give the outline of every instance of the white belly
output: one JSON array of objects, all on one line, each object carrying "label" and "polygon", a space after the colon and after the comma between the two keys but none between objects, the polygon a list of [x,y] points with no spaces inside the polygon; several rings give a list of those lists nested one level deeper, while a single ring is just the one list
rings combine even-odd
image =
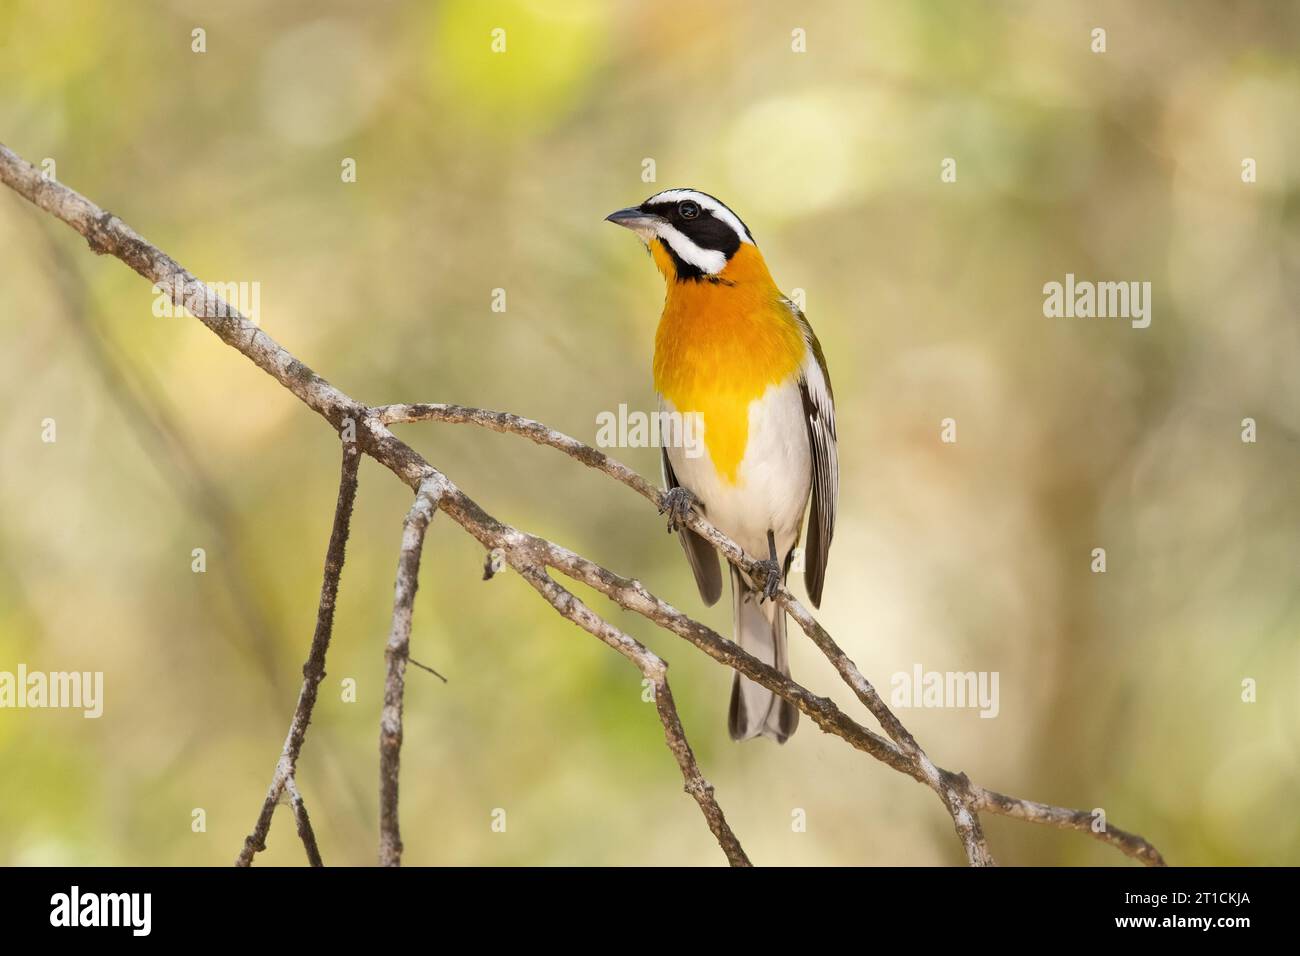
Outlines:
[{"label": "white belly", "polygon": [[[760,559],[768,557],[767,531],[773,531],[780,560],[797,544],[811,485],[811,456],[802,400],[795,380],[771,387],[749,405],[749,429],[746,449],[737,471],[737,481],[732,485],[717,470],[708,451],[707,421],[704,425],[703,452],[697,457],[689,457],[683,447],[669,447],[667,453],[678,482],[699,497],[711,522],[734,540],[751,556]],[[675,411],[670,401],[660,398],[664,411]]]}]

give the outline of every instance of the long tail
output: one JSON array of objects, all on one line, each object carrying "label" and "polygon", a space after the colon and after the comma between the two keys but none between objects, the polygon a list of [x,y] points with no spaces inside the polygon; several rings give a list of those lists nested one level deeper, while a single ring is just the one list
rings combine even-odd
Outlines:
[{"label": "long tail", "polygon": [[[735,566],[731,568],[735,641],[748,653],[789,676],[786,630],[785,610],[773,600],[759,605],[758,592],[752,589]],[[733,740],[744,740],[763,735],[783,744],[797,728],[799,714],[796,706],[736,672],[733,681],[728,721],[729,731]]]}]

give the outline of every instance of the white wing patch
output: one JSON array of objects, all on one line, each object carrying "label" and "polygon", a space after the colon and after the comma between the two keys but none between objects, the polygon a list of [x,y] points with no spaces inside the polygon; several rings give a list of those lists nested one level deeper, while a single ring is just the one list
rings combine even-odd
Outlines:
[{"label": "white wing patch", "polygon": [[808,349],[801,371],[800,388],[803,396],[812,462],[812,487],[810,521],[807,538],[805,583],[813,605],[819,607],[838,504],[838,459],[833,397],[825,369],[819,359],[820,347],[806,319],[792,302],[787,302],[803,333]]}]

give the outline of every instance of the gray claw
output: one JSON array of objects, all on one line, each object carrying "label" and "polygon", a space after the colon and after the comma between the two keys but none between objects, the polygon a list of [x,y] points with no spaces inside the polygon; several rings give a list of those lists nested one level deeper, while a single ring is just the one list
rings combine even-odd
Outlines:
[{"label": "gray claw", "polygon": [[767,559],[756,563],[755,571],[763,573],[763,578],[759,585],[758,598],[760,604],[765,600],[774,600],[780,588],[781,569],[779,563],[773,559]]},{"label": "gray claw", "polygon": [[668,524],[667,529],[669,533],[675,532],[684,526],[692,508],[697,504],[697,499],[689,490],[681,486],[677,486],[666,491],[662,497],[659,509],[659,514],[668,516]]}]

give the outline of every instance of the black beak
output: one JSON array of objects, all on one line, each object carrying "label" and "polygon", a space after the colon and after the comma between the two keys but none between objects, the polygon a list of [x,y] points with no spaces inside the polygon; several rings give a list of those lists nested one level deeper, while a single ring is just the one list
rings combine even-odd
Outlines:
[{"label": "black beak", "polygon": [[606,217],[606,221],[612,222],[629,229],[643,231],[653,230],[656,225],[662,221],[661,217],[643,211],[637,207],[629,207],[624,209],[617,210]]}]

